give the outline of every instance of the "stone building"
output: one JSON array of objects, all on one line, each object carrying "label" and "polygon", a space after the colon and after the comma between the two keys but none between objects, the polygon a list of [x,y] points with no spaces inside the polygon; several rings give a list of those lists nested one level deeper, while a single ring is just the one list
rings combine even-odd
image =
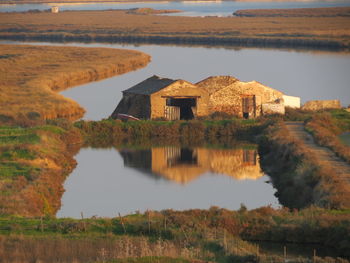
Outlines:
[{"label": "stone building", "polygon": [[277,113],[284,114],[283,93],[263,85],[257,81],[245,82],[239,81],[238,79],[228,76],[214,76],[201,81],[196,84],[197,86],[206,90],[209,94],[209,102],[208,109],[210,113],[217,112],[222,112],[241,117],[248,118],[252,118],[257,117],[265,113]]},{"label": "stone building", "polygon": [[118,113],[126,114],[145,119],[152,119],[163,118],[171,120],[184,119],[191,119],[195,117],[208,115],[208,108],[207,108],[209,96],[205,90],[199,88],[191,83],[184,80],[174,80],[166,78],[161,78],[157,76],[153,76],[130,88],[123,91],[123,97],[115,110],[112,114],[112,118],[117,118]]},{"label": "stone building", "polygon": [[119,114],[126,114],[145,119],[151,119],[162,118],[170,120],[185,119],[191,119],[195,117],[206,116],[216,112],[220,112],[244,118],[254,118],[264,114],[285,113],[285,106],[300,107],[300,98],[285,95],[281,92],[261,84],[255,81],[247,82],[243,82],[233,77],[227,76],[216,76],[205,79],[195,84],[182,80],[175,80],[154,76],[122,92],[124,96],[111,116],[116,119]]}]

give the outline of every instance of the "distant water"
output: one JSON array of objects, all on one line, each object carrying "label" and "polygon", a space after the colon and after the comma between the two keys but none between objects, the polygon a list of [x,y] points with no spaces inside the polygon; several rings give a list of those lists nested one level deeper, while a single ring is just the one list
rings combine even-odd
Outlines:
[{"label": "distant water", "polygon": [[97,10],[120,9],[138,8],[147,7],[158,9],[173,9],[182,10],[182,13],[171,14],[169,15],[184,16],[230,16],[234,12],[240,9],[259,9],[282,8],[302,8],[319,7],[350,6],[350,0],[337,0],[335,1],[314,1],[292,2],[237,2],[233,1],[211,2],[180,2],[176,1],[172,2],[162,2],[158,3],[154,2],[144,3],[95,3],[59,4],[55,3],[41,4],[20,4],[8,5],[0,4],[0,12],[21,12],[31,10],[46,10],[57,5],[62,11],[71,10]]}]

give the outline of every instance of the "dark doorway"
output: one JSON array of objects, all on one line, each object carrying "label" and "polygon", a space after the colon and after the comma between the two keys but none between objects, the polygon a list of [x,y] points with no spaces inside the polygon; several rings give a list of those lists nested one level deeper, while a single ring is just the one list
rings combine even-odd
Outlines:
[{"label": "dark doorway", "polygon": [[166,105],[169,106],[179,107],[180,109],[180,119],[185,120],[193,119],[194,117],[194,115],[193,108],[196,107],[196,98],[168,98],[166,101]]}]

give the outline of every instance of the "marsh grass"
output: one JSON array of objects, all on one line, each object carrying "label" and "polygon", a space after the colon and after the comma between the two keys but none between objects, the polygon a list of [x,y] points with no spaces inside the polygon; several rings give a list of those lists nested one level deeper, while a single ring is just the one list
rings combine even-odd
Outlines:
[{"label": "marsh grass", "polygon": [[345,140],[350,130],[350,113],[345,110],[334,110],[330,112],[321,112],[312,116],[306,124],[306,128],[313,136],[317,144],[328,147],[338,156],[350,164],[350,147],[341,141],[341,134],[345,133]]},{"label": "marsh grass", "polygon": [[274,186],[277,190],[276,194],[281,204],[291,208],[298,208],[298,209],[312,205],[328,208],[349,208],[350,193],[348,184],[337,177],[333,170],[334,168],[318,159],[305,145],[302,141],[292,136],[283,122],[278,122],[267,128],[264,135],[260,136],[259,151],[262,166],[265,172],[271,176]]},{"label": "marsh grass", "polygon": [[65,98],[57,92],[79,84],[97,80],[135,70],[146,65],[150,59],[148,55],[136,51],[100,48],[63,47],[16,45],[1,45],[0,54],[0,124],[11,124],[15,123],[24,126],[43,125],[42,120],[62,117],[74,119],[74,118],[81,117],[84,111],[77,103],[69,99]]},{"label": "marsh grass", "polygon": [[[0,216],[0,259],[16,259],[22,262],[31,259],[41,260],[45,262],[64,262],[68,259],[74,259],[78,262],[87,262],[117,260],[128,257],[161,256],[169,256],[174,258],[199,259],[220,262],[251,262],[257,259],[257,246],[242,240],[261,240],[278,242],[285,241],[299,243],[313,243],[326,245],[336,248],[338,255],[348,256],[347,245],[347,223],[349,219],[349,210],[336,211],[326,210],[313,207],[299,211],[290,211],[286,209],[274,209],[270,207],[263,207],[252,210],[242,209],[234,211],[213,207],[207,210],[198,209],[183,211],[164,210],[159,212],[151,211],[141,214],[136,214],[112,218],[95,218],[77,219],[63,218],[57,219],[48,217],[38,218],[8,217]],[[259,255],[260,262],[271,262],[273,255],[261,251]],[[282,258],[275,257],[273,262],[283,262]],[[297,262],[308,262],[308,259],[302,259]],[[348,261],[338,261],[344,263]]]},{"label": "marsh grass", "polygon": [[78,142],[80,141],[80,135],[74,131],[76,129],[66,130],[58,126],[46,125],[29,128],[2,126],[0,130],[0,213],[5,214],[38,215],[54,214],[60,206],[60,198],[63,192],[62,184],[66,175],[68,175],[75,166],[75,162],[72,157],[75,153],[69,153],[67,144]]},{"label": "marsh grass", "polygon": [[[133,43],[154,43],[226,45],[251,46],[298,47],[329,48],[349,48],[350,17],[346,16],[314,17],[310,16],[298,17],[203,17],[186,17],[147,15],[143,15],[141,20],[140,15],[130,14],[126,11],[118,10],[109,10],[107,11],[75,11],[63,12],[53,15],[49,13],[14,13],[10,14],[0,13],[0,26],[1,38],[64,41],[124,42]],[[317,9],[311,13],[323,12]]]}]

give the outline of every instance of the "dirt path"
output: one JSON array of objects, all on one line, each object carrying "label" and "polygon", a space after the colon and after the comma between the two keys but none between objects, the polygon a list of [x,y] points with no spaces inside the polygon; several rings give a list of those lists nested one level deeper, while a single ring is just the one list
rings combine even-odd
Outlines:
[{"label": "dirt path", "polygon": [[310,152],[317,157],[320,162],[326,166],[333,167],[334,174],[338,176],[339,179],[345,180],[350,184],[350,165],[338,157],[329,149],[325,147],[320,146],[315,143],[313,137],[309,133],[305,131],[303,122],[285,122],[288,129],[292,136],[301,140],[305,145]]}]

